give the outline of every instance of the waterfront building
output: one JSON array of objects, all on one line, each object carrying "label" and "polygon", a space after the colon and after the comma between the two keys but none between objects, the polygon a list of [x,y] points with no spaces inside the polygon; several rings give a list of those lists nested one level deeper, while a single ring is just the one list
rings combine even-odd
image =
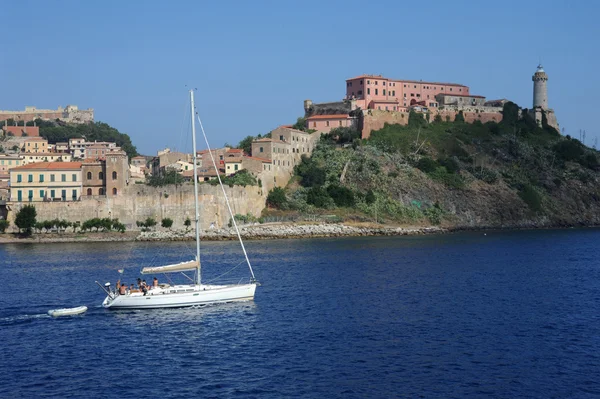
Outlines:
[{"label": "waterfront building", "polygon": [[8,174],[9,170],[15,167],[21,166],[25,164],[24,157],[19,154],[0,154],[0,173]]},{"label": "waterfront building", "polygon": [[56,201],[75,201],[80,200],[82,187],[82,164],[79,162],[38,162],[17,167],[10,169],[10,201],[17,202]]}]

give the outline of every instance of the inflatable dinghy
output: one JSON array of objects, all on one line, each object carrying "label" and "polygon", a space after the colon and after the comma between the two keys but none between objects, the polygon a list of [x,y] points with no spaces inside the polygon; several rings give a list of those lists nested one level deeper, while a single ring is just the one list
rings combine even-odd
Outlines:
[{"label": "inflatable dinghy", "polygon": [[72,308],[68,308],[56,309],[48,311],[48,315],[55,317],[64,316],[68,316],[81,314],[87,311],[88,308],[85,306],[80,306],[78,307]]}]

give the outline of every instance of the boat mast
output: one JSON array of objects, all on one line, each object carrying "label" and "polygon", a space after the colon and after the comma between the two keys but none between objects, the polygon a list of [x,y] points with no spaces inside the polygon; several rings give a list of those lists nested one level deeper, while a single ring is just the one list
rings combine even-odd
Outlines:
[{"label": "boat mast", "polygon": [[193,151],[194,189],[195,211],[195,229],[196,251],[196,259],[198,263],[197,270],[197,279],[196,283],[200,286],[201,280],[200,248],[199,221],[199,211],[198,188],[197,156],[196,143],[195,118],[194,92],[192,88],[190,91],[191,112],[192,126],[192,141]]}]

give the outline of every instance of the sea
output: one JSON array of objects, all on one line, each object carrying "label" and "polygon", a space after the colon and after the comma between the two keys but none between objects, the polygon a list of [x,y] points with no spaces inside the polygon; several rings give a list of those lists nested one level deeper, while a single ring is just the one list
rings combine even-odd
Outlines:
[{"label": "sea", "polygon": [[[444,235],[252,241],[245,243],[259,285],[254,301],[180,309],[129,311],[107,311],[100,306],[105,295],[95,282],[135,282],[141,267],[182,261],[193,258],[194,243],[124,243],[0,244],[0,397],[9,398],[383,398],[600,398],[600,229],[569,229],[561,230],[464,232]],[[248,277],[248,270],[237,242],[209,242],[202,245],[203,282],[222,277],[235,279]],[[48,316],[47,310],[85,305],[90,309],[84,315],[55,318]]]}]

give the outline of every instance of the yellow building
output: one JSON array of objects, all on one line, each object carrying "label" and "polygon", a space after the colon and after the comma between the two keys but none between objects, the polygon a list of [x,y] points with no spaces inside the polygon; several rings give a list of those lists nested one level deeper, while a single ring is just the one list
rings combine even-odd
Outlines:
[{"label": "yellow building", "polygon": [[25,141],[25,153],[49,153],[48,145],[48,141],[46,139],[39,137],[35,137]]},{"label": "yellow building", "polygon": [[80,199],[82,190],[82,164],[79,162],[38,162],[10,169],[10,200],[16,202],[57,201],[76,201]]},{"label": "yellow building", "polygon": [[226,175],[230,175],[235,173],[238,171],[243,169],[242,164],[242,158],[240,157],[232,157],[230,158],[225,158],[225,171]]}]

